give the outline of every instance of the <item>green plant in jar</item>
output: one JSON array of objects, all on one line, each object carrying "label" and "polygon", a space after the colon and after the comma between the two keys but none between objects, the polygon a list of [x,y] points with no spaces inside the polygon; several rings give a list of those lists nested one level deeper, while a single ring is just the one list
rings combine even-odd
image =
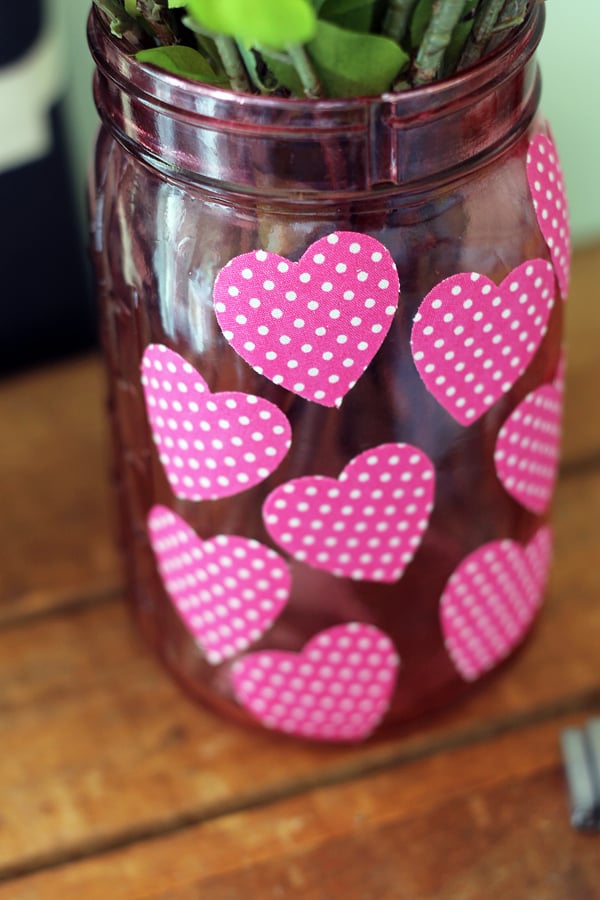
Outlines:
[{"label": "green plant in jar", "polygon": [[449,77],[474,64],[511,35],[524,20],[531,0],[251,0],[94,0],[109,20],[114,35],[126,35],[140,46],[137,59],[198,81],[244,92],[287,97],[331,98],[375,95],[388,91],[402,91]]}]

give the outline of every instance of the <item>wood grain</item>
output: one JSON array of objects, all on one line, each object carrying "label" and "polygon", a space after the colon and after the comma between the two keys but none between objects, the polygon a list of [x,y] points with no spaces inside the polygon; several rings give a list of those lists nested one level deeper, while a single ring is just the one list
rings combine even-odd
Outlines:
[{"label": "wood grain", "polygon": [[103,380],[98,360],[93,357],[61,364],[0,383],[0,421],[3,425],[0,452],[1,490],[3,513],[0,519],[0,623],[101,594],[114,589],[121,580],[112,538],[103,403]]},{"label": "wood grain", "polygon": [[574,832],[569,826],[567,796],[558,748],[559,730],[579,720],[568,717],[399,765],[369,777],[316,790],[263,807],[223,817],[117,851],[0,887],[0,900],[95,900],[141,898],[148,900],[244,900],[248,898],[295,897],[305,900],[426,900],[506,900],[592,900],[597,897],[600,857],[596,838]]},{"label": "wood grain", "polygon": [[567,348],[567,389],[564,428],[563,461],[565,467],[572,467],[584,460],[600,461],[600,421],[597,414],[598,403],[597,396],[600,383],[600,304],[597,299],[600,282],[600,247],[594,246],[574,254],[570,292],[566,307],[565,339]]},{"label": "wood grain", "polygon": [[362,772],[479,737],[557,710],[576,708],[600,696],[598,649],[600,642],[600,612],[597,571],[590,561],[598,555],[598,536],[591,512],[600,508],[600,473],[566,479],[560,490],[556,516],[558,557],[545,612],[534,636],[511,667],[457,709],[421,726],[413,733],[351,750],[306,745],[269,734],[242,730],[189,703],[163,672],[139,639],[120,601],[75,610],[0,630],[0,681],[2,692],[0,791],[3,801],[0,835],[0,871],[6,874],[153,834],[180,822],[191,822]]}]

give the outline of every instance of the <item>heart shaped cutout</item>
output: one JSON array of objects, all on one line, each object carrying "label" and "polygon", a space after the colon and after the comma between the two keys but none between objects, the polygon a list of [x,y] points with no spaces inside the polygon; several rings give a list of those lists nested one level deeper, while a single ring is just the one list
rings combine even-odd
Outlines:
[{"label": "heart shaped cutout", "polygon": [[340,577],[380,582],[393,582],[399,579],[417,551],[428,525],[434,497],[435,471],[431,461],[422,451],[412,445],[391,443],[377,446],[360,454],[352,460],[337,479],[321,476],[305,476],[280,485],[267,498],[263,507],[263,519],[270,536],[294,558]]},{"label": "heart shaped cutout", "polygon": [[205,381],[187,361],[164,345],[152,344],[146,348],[142,361],[142,382],[148,415],[153,435],[166,476],[176,497],[192,501],[211,500],[234,495],[261,482],[276,469],[291,445],[291,428],[286,416],[275,406],[263,398],[239,392],[211,393]]},{"label": "heart shaped cutout", "polygon": [[352,232],[336,232],[314,242],[297,263],[261,250],[236,256],[220,271],[214,286],[215,312],[224,336],[235,350],[258,373],[302,397],[328,407],[340,406],[344,396],[356,383],[380,347],[390,327],[399,299],[399,281],[396,267],[387,249],[373,237]]},{"label": "heart shaped cutout", "polygon": [[500,663],[522,641],[540,606],[551,559],[552,539],[549,527],[542,527],[526,547],[512,540],[494,541],[479,548],[463,560],[448,581],[440,600],[440,619],[446,647],[455,667],[463,679],[470,681],[477,679]]},{"label": "heart shaped cutout", "polygon": [[498,477],[508,493],[527,509],[537,514],[542,514],[547,510],[553,494],[559,459],[562,415],[562,393],[555,385],[547,384],[530,393],[508,418],[499,432],[494,455],[495,464]]},{"label": "heart shaped cutout", "polygon": [[571,243],[568,206],[563,175],[557,151],[553,141],[549,136],[539,134],[530,143],[527,156],[527,177],[539,226],[550,252],[563,299],[567,298],[570,276]]},{"label": "heart shaped cutout", "polygon": [[235,694],[240,704],[266,727],[294,735],[316,740],[339,741],[360,741],[369,736],[381,721],[387,711],[395,686],[399,662],[393,643],[387,635],[374,626],[360,623],[337,625],[321,632],[308,642],[299,654],[279,651],[256,652],[237,660],[232,668],[232,679]]},{"label": "heart shaped cutout", "polygon": [[254,540],[234,535],[220,535],[204,542],[186,522],[165,506],[153,506],[148,517],[148,532],[164,587],[181,619],[200,647],[210,664],[216,665],[246,649],[268,631],[287,603],[291,586],[291,576],[287,565],[276,552]]},{"label": "heart shaped cutout", "polygon": [[551,265],[544,260],[535,259],[518,266],[498,285],[479,273],[461,273],[443,280],[424,298],[414,319],[411,340],[414,362],[428,390],[461,425],[471,424],[484,414],[502,395],[509,391],[526,369],[547,330],[548,321],[554,302],[554,273]]}]

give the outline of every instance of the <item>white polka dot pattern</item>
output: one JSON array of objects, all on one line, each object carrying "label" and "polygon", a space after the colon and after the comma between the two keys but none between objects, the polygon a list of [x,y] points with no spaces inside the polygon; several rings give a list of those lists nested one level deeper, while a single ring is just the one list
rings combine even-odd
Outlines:
[{"label": "white polka dot pattern", "polygon": [[256,541],[233,535],[221,535],[203,542],[185,521],[164,506],[154,506],[148,516],[148,532],[164,586],[180,617],[201,648],[209,663],[216,665],[246,649],[269,629],[288,601],[292,578],[287,565],[276,552]]},{"label": "white polka dot pattern", "polygon": [[540,229],[549,248],[563,299],[567,298],[570,276],[571,243],[568,206],[563,175],[555,145],[552,139],[544,135],[538,135],[530,143],[527,158],[527,176]]},{"label": "white polka dot pattern", "polygon": [[351,461],[337,480],[323,476],[307,476],[282,484],[268,496],[263,507],[263,520],[272,538],[294,558],[316,568],[324,569],[339,577],[380,582],[393,582],[399,579],[419,548],[433,507],[435,476],[434,467],[426,455],[414,446],[394,443],[381,445],[360,454]]},{"label": "white polka dot pattern", "polygon": [[552,537],[549,527],[542,527],[525,548],[511,540],[491,542],[479,548],[464,560],[449,579],[440,601],[440,619],[447,650],[459,674],[467,681],[475,680],[500,663],[523,639],[540,605],[551,559]]},{"label": "white polka dot pattern", "polygon": [[175,352],[160,344],[152,344],[147,347],[142,360],[142,381],[148,415],[159,457],[174,494],[181,499],[195,501],[215,499],[234,495],[261,482],[275,470],[291,445],[291,428],[285,415],[273,404],[256,396],[239,392],[211,393],[205,381],[191,365]]},{"label": "white polka dot pattern", "polygon": [[398,305],[399,283],[396,267],[387,249],[373,237],[351,232],[337,232],[315,241],[297,263],[261,250],[235,257],[219,272],[214,289],[215,313],[225,337],[238,354],[260,374],[300,396],[325,406],[340,406],[344,396],[356,383],[380,347],[389,329]]},{"label": "white polka dot pattern", "polygon": [[414,362],[428,390],[461,425],[469,425],[476,421],[504,394],[509,391],[528,366],[547,330],[549,317],[553,306],[555,281],[552,266],[544,260],[535,259],[518,266],[498,286],[488,278],[477,273],[462,273],[443,280],[425,297],[414,319],[411,341]]},{"label": "white polka dot pattern", "polygon": [[277,651],[259,652],[247,655],[234,664],[232,674],[234,690],[240,704],[266,727],[290,734],[318,740],[354,742],[367,738],[382,720],[388,708],[395,686],[399,661],[391,638],[373,626],[357,622],[333,627],[316,635],[299,654]]},{"label": "white polka dot pattern", "polygon": [[501,428],[496,445],[494,457],[498,477],[509,494],[530,511],[539,514],[546,512],[551,500],[555,483],[559,458],[562,412],[562,400],[560,391],[554,386],[548,384],[530,393],[509,417]]}]

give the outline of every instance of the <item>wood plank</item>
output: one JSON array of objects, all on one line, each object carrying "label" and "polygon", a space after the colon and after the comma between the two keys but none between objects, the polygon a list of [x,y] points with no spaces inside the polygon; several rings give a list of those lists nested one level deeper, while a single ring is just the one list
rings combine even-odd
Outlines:
[{"label": "wood plank", "polygon": [[3,514],[0,522],[0,623],[114,589],[120,578],[111,532],[105,430],[102,412],[103,379],[97,358],[84,358],[35,371],[0,383],[0,421],[3,425],[0,446],[0,465]]},{"label": "wood plank", "polygon": [[0,631],[0,709],[0,797],[0,873],[8,874],[92,853],[156,833],[335,780],[487,735],[517,722],[577,707],[600,696],[598,577],[594,563],[598,553],[597,511],[600,507],[600,472],[569,478],[561,485],[556,518],[558,558],[545,612],[535,634],[513,665],[461,707],[422,725],[409,736],[398,736],[355,749],[303,745],[271,734],[241,730],[192,705],[170,681],[141,644],[120,603],[81,607],[55,617],[43,617]]},{"label": "wood plank", "polygon": [[592,900],[598,896],[600,861],[598,838],[575,832],[569,825],[567,795],[557,743],[561,729],[578,721],[570,716],[399,765],[390,770],[214,820],[87,860],[35,875],[0,887],[0,900],[130,900],[134,897],[149,900],[240,900],[244,898],[297,897],[306,900],[428,900],[503,900],[507,897],[540,900]]},{"label": "wood plank", "polygon": [[600,246],[596,245],[579,251],[574,255],[570,293],[566,308],[566,338],[568,361],[567,388],[564,426],[563,459],[567,466],[572,467],[579,460],[598,457],[600,449],[600,425],[597,414],[597,394],[600,383],[600,304],[598,300],[598,286],[600,282]]}]

